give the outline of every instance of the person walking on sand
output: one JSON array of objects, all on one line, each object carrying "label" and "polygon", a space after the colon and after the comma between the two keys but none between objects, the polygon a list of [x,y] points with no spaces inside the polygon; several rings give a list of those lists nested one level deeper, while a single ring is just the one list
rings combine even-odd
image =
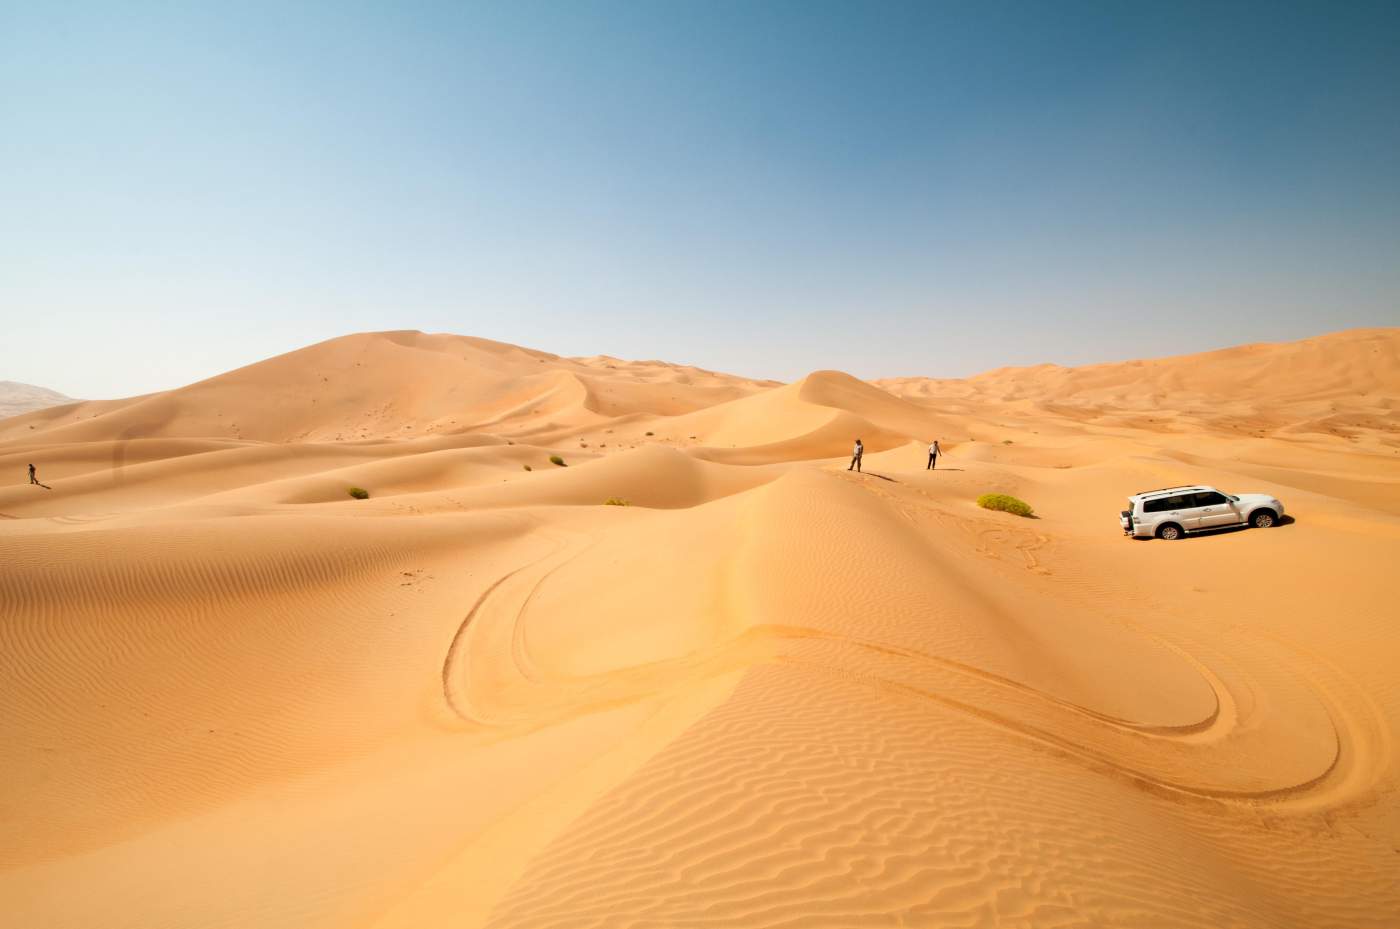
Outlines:
[{"label": "person walking on sand", "polygon": [[36,466],[31,462],[28,466],[29,483],[32,485],[39,484],[36,475]]},{"label": "person walking on sand", "polygon": [[851,463],[848,467],[848,471],[853,469],[860,473],[863,454],[863,443],[858,437],[855,441],[853,456]]},{"label": "person walking on sand", "polygon": [[936,458],[941,454],[941,450],[938,441],[934,440],[930,446],[928,452],[928,460],[926,470],[931,470],[936,469]]}]

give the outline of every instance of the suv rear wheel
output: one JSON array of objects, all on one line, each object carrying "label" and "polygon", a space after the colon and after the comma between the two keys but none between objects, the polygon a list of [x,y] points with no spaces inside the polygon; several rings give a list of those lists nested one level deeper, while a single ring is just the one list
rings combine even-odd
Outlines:
[{"label": "suv rear wheel", "polygon": [[1175,540],[1180,539],[1183,535],[1183,531],[1180,526],[1174,523],[1166,523],[1159,527],[1156,534],[1158,538],[1165,540]]},{"label": "suv rear wheel", "polygon": [[1257,511],[1250,516],[1250,525],[1254,528],[1268,528],[1274,526],[1277,521],[1276,515],[1270,510],[1265,509]]}]

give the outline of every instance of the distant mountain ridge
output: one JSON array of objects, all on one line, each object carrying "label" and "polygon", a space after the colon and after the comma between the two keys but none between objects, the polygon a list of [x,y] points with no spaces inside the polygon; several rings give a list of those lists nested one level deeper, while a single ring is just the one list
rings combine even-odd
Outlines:
[{"label": "distant mountain ridge", "polygon": [[0,419],[54,406],[76,402],[75,399],[50,389],[34,385],[10,381],[0,381]]}]

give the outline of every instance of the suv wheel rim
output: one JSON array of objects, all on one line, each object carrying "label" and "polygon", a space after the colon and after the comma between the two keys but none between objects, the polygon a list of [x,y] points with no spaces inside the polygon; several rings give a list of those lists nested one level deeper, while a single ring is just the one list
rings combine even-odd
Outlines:
[{"label": "suv wheel rim", "polygon": [[1265,514],[1261,514],[1255,518],[1256,526],[1260,528],[1267,528],[1272,526],[1273,522],[1272,516]]},{"label": "suv wheel rim", "polygon": [[1179,534],[1179,530],[1173,526],[1169,526],[1163,529],[1162,534],[1163,540],[1175,540]]}]

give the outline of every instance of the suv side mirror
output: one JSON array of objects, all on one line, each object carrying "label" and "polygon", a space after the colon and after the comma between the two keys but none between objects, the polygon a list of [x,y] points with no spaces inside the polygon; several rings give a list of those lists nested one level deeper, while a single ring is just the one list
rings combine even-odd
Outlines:
[{"label": "suv side mirror", "polygon": [[1240,497],[1232,495],[1228,495],[1230,500],[1233,502],[1239,502]]}]

